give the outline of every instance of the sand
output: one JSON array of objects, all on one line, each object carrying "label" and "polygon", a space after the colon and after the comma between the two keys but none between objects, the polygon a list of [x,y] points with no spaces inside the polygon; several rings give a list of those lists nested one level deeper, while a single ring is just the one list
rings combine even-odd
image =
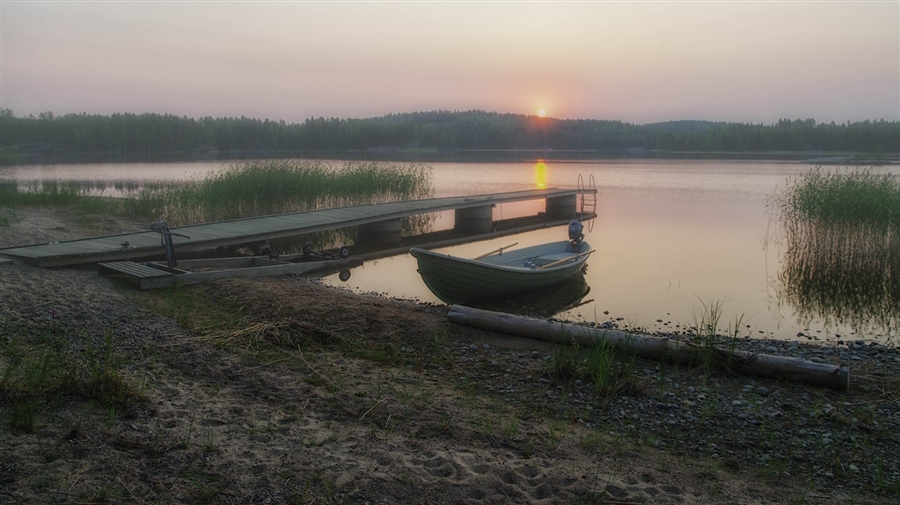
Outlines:
[{"label": "sand", "polygon": [[[117,370],[138,392],[136,401],[111,406],[69,394],[40,400],[34,431],[16,429],[0,414],[0,503],[298,503],[442,504],[693,503],[701,504],[824,503],[891,503],[890,497],[870,491],[820,486],[796,475],[766,476],[760,468],[729,465],[703,454],[660,449],[573,416],[550,416],[520,397],[493,393],[489,378],[530,383],[542,379],[534,373],[555,351],[552,345],[454,326],[446,321],[446,307],[351,293],[294,277],[220,281],[188,289],[240,323],[217,326],[206,321],[179,320],[190,299],[171,292],[142,292],[97,274],[93,268],[40,269],[17,262],[0,265],[0,375],[14,360],[12,340],[64,342],[73,353],[102,348],[110,340]],[[104,217],[74,218],[59,210],[3,210],[10,225],[0,227],[0,248],[145,228],[145,223]],[[0,394],[0,408],[10,409],[12,393]],[[161,315],[150,306],[166,306],[170,316]]]}]

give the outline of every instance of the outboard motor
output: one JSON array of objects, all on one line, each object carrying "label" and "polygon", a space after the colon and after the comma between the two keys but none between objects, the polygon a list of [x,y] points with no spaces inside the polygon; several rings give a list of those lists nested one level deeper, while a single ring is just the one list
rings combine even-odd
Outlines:
[{"label": "outboard motor", "polygon": [[567,247],[567,251],[574,252],[580,252],[581,245],[584,238],[583,229],[583,224],[577,220],[572,220],[568,226],[568,234],[570,243]]}]

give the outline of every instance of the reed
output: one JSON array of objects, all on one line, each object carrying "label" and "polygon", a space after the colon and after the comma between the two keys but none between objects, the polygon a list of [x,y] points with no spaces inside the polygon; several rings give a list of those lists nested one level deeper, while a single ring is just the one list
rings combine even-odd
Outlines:
[{"label": "reed", "polygon": [[0,184],[0,201],[6,207],[27,206],[41,206],[45,207],[79,205],[91,209],[97,210],[106,205],[101,197],[91,196],[91,188],[75,183],[51,181],[45,181],[39,184],[35,183],[23,188],[14,183]]},{"label": "reed", "polygon": [[810,172],[794,181],[776,201],[780,211],[783,223],[790,225],[813,221],[833,224],[840,223],[864,224],[881,227],[900,226],[900,178],[890,174],[874,174],[867,170],[859,170],[846,174],[824,171],[817,169]]},{"label": "reed", "polygon": [[826,325],[848,325],[858,333],[892,331],[900,322],[900,221],[900,178],[887,174],[875,175],[865,170],[845,174],[827,173],[815,170],[798,179],[776,200],[780,214],[784,254],[783,265],[778,277],[781,282],[780,296],[795,305],[802,320],[823,319]]},{"label": "reed", "polygon": [[432,192],[431,173],[427,166],[414,164],[395,164],[360,162],[348,162],[339,166],[331,163],[299,160],[268,160],[236,165],[203,178],[137,192],[128,204],[132,212],[165,221],[172,226],[294,212],[361,204],[378,203],[431,196]]}]

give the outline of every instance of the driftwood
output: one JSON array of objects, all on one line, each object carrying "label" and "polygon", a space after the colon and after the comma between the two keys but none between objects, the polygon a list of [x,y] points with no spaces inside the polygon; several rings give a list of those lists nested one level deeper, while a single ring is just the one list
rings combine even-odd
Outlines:
[{"label": "driftwood", "polygon": [[544,320],[453,305],[447,316],[450,322],[482,329],[568,345],[592,346],[602,342],[645,358],[694,366],[707,364],[750,375],[801,382],[842,391],[849,389],[849,371],[847,367],[813,362],[797,357],[787,357],[753,353],[741,350],[702,346],[655,336]]}]

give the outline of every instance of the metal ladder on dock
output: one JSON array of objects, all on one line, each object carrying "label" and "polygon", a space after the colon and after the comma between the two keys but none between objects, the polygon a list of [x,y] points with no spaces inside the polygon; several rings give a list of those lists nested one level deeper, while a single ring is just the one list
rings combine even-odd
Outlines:
[{"label": "metal ladder on dock", "polygon": [[[586,184],[582,174],[579,174],[578,179],[578,189],[581,195],[580,213],[582,217],[588,214],[595,215],[596,211],[596,188],[593,174],[590,173]],[[588,226],[592,228],[593,222],[592,218]]]},{"label": "metal ladder on dock", "polygon": [[581,195],[580,213],[584,216],[587,212],[592,214],[596,212],[596,188],[593,174],[590,173],[586,184],[582,174],[579,174],[578,179],[578,190]]}]

